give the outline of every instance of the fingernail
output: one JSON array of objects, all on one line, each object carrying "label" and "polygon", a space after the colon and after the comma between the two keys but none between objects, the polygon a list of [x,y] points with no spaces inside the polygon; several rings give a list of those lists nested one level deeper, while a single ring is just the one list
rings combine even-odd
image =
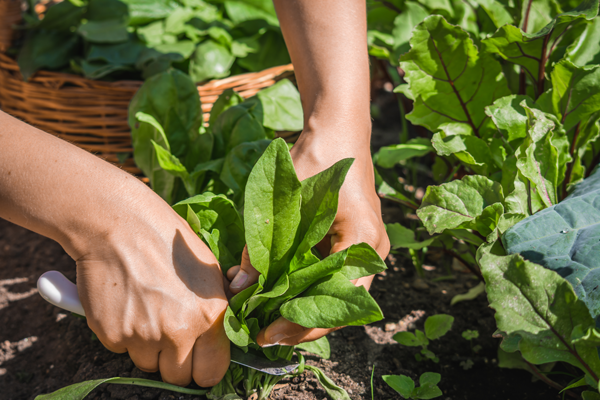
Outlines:
[{"label": "fingernail", "polygon": [[242,270],[241,269],[235,277],[230,286],[233,289],[238,289],[245,285],[248,279],[248,274]]},{"label": "fingernail", "polygon": [[270,339],[269,342],[271,345],[278,345],[280,341],[281,341],[287,338],[288,336],[282,333],[281,333],[273,335]]}]

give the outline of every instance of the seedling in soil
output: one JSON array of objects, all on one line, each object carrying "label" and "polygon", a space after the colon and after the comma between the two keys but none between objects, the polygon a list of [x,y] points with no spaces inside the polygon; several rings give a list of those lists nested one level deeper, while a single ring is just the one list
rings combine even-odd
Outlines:
[{"label": "seedling in soil", "polygon": [[478,353],[481,349],[482,347],[479,345],[473,345],[473,340],[478,338],[480,333],[476,330],[466,330],[462,332],[462,337],[470,342],[471,348],[474,353]]},{"label": "seedling in soil", "polygon": [[451,328],[455,318],[446,314],[439,314],[427,318],[425,322],[425,332],[417,329],[415,333],[407,332],[400,332],[394,335],[392,338],[402,345],[414,347],[422,347],[420,354],[415,354],[416,361],[421,361],[424,357],[438,363],[439,359],[436,355],[427,348],[430,340],[435,340],[445,335]]},{"label": "seedling in soil", "polygon": [[382,376],[383,380],[393,389],[405,399],[430,399],[438,397],[443,394],[437,385],[441,379],[441,374],[430,372],[425,372],[420,376],[419,381],[420,387],[415,387],[415,382],[410,377],[403,375],[386,375]]}]

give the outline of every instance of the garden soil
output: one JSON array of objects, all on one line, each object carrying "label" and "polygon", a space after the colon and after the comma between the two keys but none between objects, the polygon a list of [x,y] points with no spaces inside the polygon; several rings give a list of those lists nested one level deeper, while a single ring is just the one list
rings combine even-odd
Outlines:
[{"label": "garden soil", "polygon": [[[376,400],[397,399],[401,398],[383,382],[381,375],[404,374],[416,380],[422,372],[439,372],[442,378],[439,386],[443,392],[442,400],[524,400],[561,399],[558,391],[539,381],[532,383],[532,377],[527,371],[498,368],[497,350],[499,339],[494,338],[495,321],[484,294],[473,300],[450,305],[453,295],[464,293],[477,284],[476,278],[455,261],[432,252],[426,261],[425,277],[420,281],[408,256],[401,252],[387,258],[389,270],[376,276],[371,292],[382,308],[386,320],[364,327],[348,327],[329,335],[332,350],[330,360],[324,360],[306,353],[308,363],[318,366],[339,385],[346,389],[353,400],[371,399],[371,392]],[[85,321],[45,302],[35,290],[38,277],[47,270],[59,270],[74,282],[76,278],[75,263],[55,242],[0,219],[0,400],[27,400],[85,380],[113,377],[136,377],[160,380],[160,375],[143,373],[135,367],[126,354],[114,354],[105,349],[94,337]],[[439,363],[415,360],[418,349],[399,345],[391,338],[395,332],[422,329],[426,317],[440,313],[451,314],[455,319],[452,330],[445,336],[431,343],[429,347],[439,358]],[[167,400],[200,400],[204,397],[184,395],[156,389],[105,384],[90,393],[89,399]],[[326,394],[309,372],[300,376],[282,381],[271,394],[272,399],[316,400],[327,399]],[[386,222],[398,222],[401,218],[395,205],[384,202],[383,212]],[[397,136],[379,135],[376,128],[374,138],[376,147],[393,141]],[[479,331],[480,336],[471,343],[460,335],[466,329]],[[384,132],[397,132],[398,126],[382,126]],[[559,374],[551,376],[564,384]],[[370,378],[375,367],[373,387]],[[473,351],[473,346],[481,346],[478,352]],[[451,279],[435,280],[450,275]]]}]

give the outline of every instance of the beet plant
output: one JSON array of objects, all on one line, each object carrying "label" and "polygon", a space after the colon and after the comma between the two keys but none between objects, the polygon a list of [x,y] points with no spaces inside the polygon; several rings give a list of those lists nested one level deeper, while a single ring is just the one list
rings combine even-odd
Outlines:
[{"label": "beet plant", "polygon": [[[598,30],[598,1],[584,1],[578,4],[552,2],[554,12],[533,13],[536,2],[524,2],[515,9],[495,1],[496,14],[512,17],[482,36],[465,27],[464,20],[454,25],[441,15],[428,16],[414,28],[408,49],[398,57],[404,83],[395,90],[412,101],[412,111],[405,117],[426,136],[382,150],[375,159],[386,196],[415,211],[422,224],[409,228],[396,224],[387,227],[393,247],[419,251],[436,247],[461,261],[485,282],[487,295],[496,314],[501,343],[502,365],[527,369],[551,385],[559,387],[542,372],[549,362],[565,361],[581,371],[579,386],[587,385],[586,398],[597,398],[600,367],[597,348],[600,344],[594,320],[599,312],[597,291],[596,213],[597,173],[591,174],[600,159],[598,139],[600,128],[600,48],[592,38]],[[427,152],[427,144],[433,156],[429,176],[442,184],[428,187],[422,199],[411,197],[399,186],[392,170],[385,168],[399,163],[404,167]]]}]

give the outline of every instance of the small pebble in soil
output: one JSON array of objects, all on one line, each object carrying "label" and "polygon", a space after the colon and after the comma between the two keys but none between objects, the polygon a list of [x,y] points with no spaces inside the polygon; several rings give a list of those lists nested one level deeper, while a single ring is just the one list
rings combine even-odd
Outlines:
[{"label": "small pebble in soil", "polygon": [[425,290],[429,289],[429,285],[422,279],[421,278],[417,278],[413,281],[412,286],[413,288],[419,290]]}]

